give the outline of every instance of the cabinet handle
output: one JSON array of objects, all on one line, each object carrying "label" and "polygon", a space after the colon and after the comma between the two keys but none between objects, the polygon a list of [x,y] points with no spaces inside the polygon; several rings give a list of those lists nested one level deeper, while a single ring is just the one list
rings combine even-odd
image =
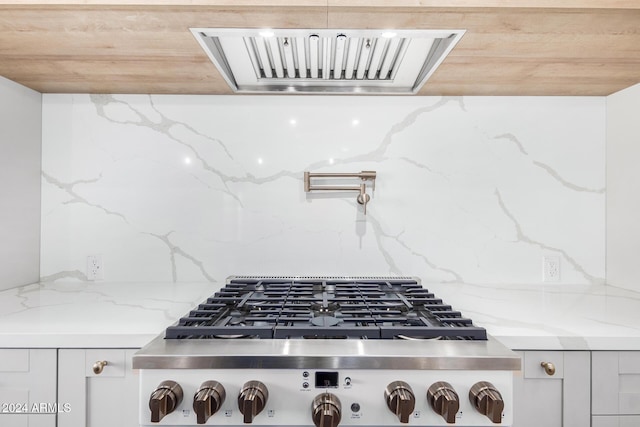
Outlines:
[{"label": "cabinet handle", "polygon": [[555,365],[551,362],[541,362],[541,365],[544,369],[547,375],[552,376],[555,374],[556,370]]},{"label": "cabinet handle", "polygon": [[106,361],[96,361],[93,365],[93,372],[97,375],[102,373],[103,369],[109,363]]}]

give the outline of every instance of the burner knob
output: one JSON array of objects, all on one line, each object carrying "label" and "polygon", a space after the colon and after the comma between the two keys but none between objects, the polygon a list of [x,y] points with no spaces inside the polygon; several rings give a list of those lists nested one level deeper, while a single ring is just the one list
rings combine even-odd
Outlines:
[{"label": "burner knob", "polygon": [[193,404],[193,408],[196,415],[198,424],[205,424],[209,418],[218,411],[224,402],[226,395],[224,387],[218,381],[205,381],[200,387],[194,397]]},{"label": "burner knob", "polygon": [[180,385],[174,381],[168,380],[162,382],[150,396],[149,405],[151,412],[151,422],[160,422],[164,416],[174,411],[181,402],[183,398],[183,391]]},{"label": "burner knob", "polygon": [[312,418],[316,427],[337,427],[341,419],[341,405],[340,401],[336,395],[329,393],[323,393],[315,397],[312,403]]},{"label": "burner knob", "polygon": [[252,423],[254,416],[261,412],[266,405],[268,397],[268,389],[262,382],[253,380],[255,381],[249,381],[245,383],[238,397],[238,404],[240,412],[244,415],[244,423]]},{"label": "burner knob", "polygon": [[502,413],[504,409],[504,402],[501,395],[494,385],[489,382],[481,381],[472,386],[469,392],[469,398],[473,407],[477,409],[481,414],[485,415],[494,423],[500,423],[502,420]]},{"label": "burner knob", "polygon": [[455,418],[460,406],[459,398],[453,387],[448,382],[438,381],[430,386],[427,391],[427,400],[435,412],[443,417],[447,423],[455,423]]},{"label": "burner knob", "polygon": [[415,407],[415,397],[410,385],[403,381],[394,381],[387,386],[384,393],[385,399],[390,410],[397,415],[401,423],[409,423],[409,418],[413,412]]}]

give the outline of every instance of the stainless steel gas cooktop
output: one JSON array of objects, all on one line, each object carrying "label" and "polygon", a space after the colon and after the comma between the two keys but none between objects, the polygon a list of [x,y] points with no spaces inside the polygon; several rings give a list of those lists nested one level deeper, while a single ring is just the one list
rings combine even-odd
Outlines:
[{"label": "stainless steel gas cooktop", "polygon": [[253,277],[235,276],[229,278],[225,286],[181,319],[134,356],[133,367],[140,370],[140,424],[145,426],[162,425],[305,426],[332,427],[340,425],[376,426],[409,425],[436,426],[510,426],[512,422],[513,371],[521,369],[519,357],[488,336],[485,331],[421,286],[417,278],[367,277]]}]

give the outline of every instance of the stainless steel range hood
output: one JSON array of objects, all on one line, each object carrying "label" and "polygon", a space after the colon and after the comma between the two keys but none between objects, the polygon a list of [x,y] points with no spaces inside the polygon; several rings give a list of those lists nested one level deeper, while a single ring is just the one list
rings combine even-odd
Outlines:
[{"label": "stainless steel range hood", "polygon": [[464,34],[465,30],[356,30],[248,29],[192,28],[191,31],[232,89],[239,93],[339,93],[414,94],[419,90]]}]

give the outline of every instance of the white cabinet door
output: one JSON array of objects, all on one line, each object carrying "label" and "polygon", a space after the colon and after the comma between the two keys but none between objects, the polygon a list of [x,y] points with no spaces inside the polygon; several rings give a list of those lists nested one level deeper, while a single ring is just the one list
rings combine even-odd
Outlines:
[{"label": "white cabinet door", "polygon": [[[580,427],[589,426],[591,421],[590,400],[590,353],[585,351],[573,352],[549,351],[526,351],[518,353],[523,357],[523,367],[521,372],[516,375],[514,383],[514,427]],[[540,363],[551,362],[555,368],[553,375],[549,375]]]},{"label": "white cabinet door", "polygon": [[594,351],[592,355],[592,374],[593,378],[592,397],[592,409],[594,415],[640,415],[640,352],[634,351],[621,351],[617,352],[603,351]]},{"label": "white cabinet door", "polygon": [[0,426],[7,427],[55,427],[57,411],[64,409],[56,399],[56,349],[0,349]]},{"label": "white cabinet door", "polygon": [[[60,349],[59,354],[59,383],[58,390],[59,398],[72,403],[73,410],[67,413],[60,413],[58,417],[58,427],[75,427],[79,426],[94,427],[138,427],[138,376],[133,371],[131,365],[132,357],[136,350],[130,349]],[[94,363],[106,360],[107,363],[99,374],[94,373],[93,369]]]}]

